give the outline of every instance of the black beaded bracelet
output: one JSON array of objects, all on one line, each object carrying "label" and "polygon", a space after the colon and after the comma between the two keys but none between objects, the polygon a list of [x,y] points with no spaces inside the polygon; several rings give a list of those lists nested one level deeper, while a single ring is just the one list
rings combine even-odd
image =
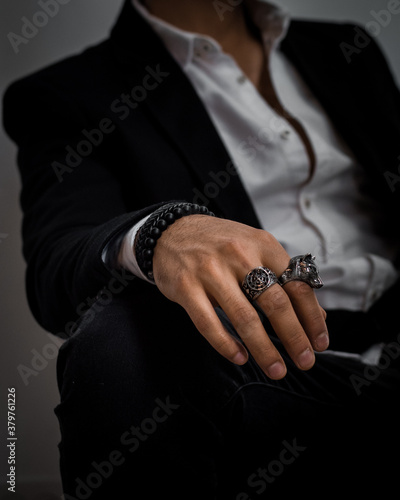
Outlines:
[{"label": "black beaded bracelet", "polygon": [[148,279],[154,282],[153,269],[153,261],[154,249],[158,240],[166,229],[177,220],[184,216],[197,214],[202,215],[216,216],[204,206],[183,202],[180,203],[171,203],[164,205],[151,214],[151,215],[140,229],[135,242],[135,249],[136,259],[140,269],[146,275]]}]

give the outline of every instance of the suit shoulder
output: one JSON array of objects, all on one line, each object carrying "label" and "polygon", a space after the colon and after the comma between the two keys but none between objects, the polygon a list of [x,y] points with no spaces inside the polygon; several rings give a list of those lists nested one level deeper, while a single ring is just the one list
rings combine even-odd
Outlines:
[{"label": "suit shoulder", "polygon": [[350,41],[354,39],[355,34],[359,31],[365,32],[364,28],[359,24],[355,22],[324,21],[316,20],[315,21],[299,19],[292,20],[289,30],[289,34],[302,35],[311,38],[316,38],[321,41],[325,40],[335,42]]},{"label": "suit shoulder", "polygon": [[111,50],[109,40],[106,40],[98,44],[87,48],[80,53],[72,55],[35,71],[23,77],[16,80],[9,84],[4,94],[4,101],[6,101],[16,94],[20,95],[21,91],[34,91],[35,89],[58,91],[62,93],[63,90],[73,91],[74,87],[90,86],[97,81],[97,76],[101,73],[102,75],[107,74],[107,69],[112,63]]},{"label": "suit shoulder", "polygon": [[357,71],[364,69],[373,65],[376,69],[388,73],[388,65],[382,49],[374,36],[370,33],[360,24],[353,22],[335,22],[300,20],[294,20],[291,24],[287,38],[283,41],[283,45],[287,47],[293,47],[297,44],[300,44],[320,57],[328,58],[332,61],[341,62]]},{"label": "suit shoulder", "polygon": [[93,46],[89,47],[79,54],[72,55],[38,70],[11,83],[6,89],[3,95],[3,109],[2,116],[3,126],[10,137],[14,138],[21,135],[23,126],[30,116],[32,120],[41,119],[45,116],[59,122],[61,117],[75,120],[82,120],[82,110],[90,99],[100,100],[107,77],[113,74],[111,51],[108,40]]}]

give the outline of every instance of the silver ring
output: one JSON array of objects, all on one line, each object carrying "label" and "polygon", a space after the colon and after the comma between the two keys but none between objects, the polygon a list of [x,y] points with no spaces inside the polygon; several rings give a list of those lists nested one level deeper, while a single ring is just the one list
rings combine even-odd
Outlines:
[{"label": "silver ring", "polygon": [[242,286],[243,291],[249,300],[255,300],[266,290],[274,284],[278,283],[278,279],[275,273],[269,269],[264,267],[257,267],[248,273],[243,281]]},{"label": "silver ring", "polygon": [[323,282],[320,277],[317,265],[315,263],[315,258],[309,252],[308,254],[296,256],[290,259],[288,267],[279,278],[279,282],[282,286],[292,281],[302,281],[308,284],[312,288],[318,289],[323,286]]}]

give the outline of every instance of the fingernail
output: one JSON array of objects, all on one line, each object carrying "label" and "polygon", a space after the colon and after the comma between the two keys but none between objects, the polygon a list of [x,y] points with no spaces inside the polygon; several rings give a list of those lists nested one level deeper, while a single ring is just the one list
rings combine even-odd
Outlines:
[{"label": "fingernail", "polygon": [[329,337],[327,333],[322,333],[316,338],[315,343],[317,348],[322,351],[327,349],[329,345]]},{"label": "fingernail", "polygon": [[247,361],[247,357],[243,352],[239,351],[236,354],[233,359],[233,363],[237,364],[238,365],[242,365],[246,363]]},{"label": "fingernail", "polygon": [[298,364],[299,365],[301,369],[309,369],[314,364],[315,358],[314,353],[308,348],[300,354],[297,360]]},{"label": "fingernail", "polygon": [[286,369],[284,365],[280,362],[276,362],[269,366],[267,370],[269,377],[272,379],[280,379],[284,377],[286,373]]}]

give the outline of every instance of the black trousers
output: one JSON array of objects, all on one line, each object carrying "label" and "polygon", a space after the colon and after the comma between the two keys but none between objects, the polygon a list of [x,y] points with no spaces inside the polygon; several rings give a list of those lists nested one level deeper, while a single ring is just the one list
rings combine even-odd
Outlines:
[{"label": "black trousers", "polygon": [[[381,493],[391,492],[398,482],[400,421],[399,408],[400,378],[398,366],[400,347],[394,320],[389,330],[386,315],[382,332],[375,318],[360,313],[328,312],[328,322],[333,346],[341,349],[349,338],[349,348],[356,350],[357,345],[383,339],[388,343],[378,366],[373,367],[351,358],[342,358],[328,354],[318,354],[315,366],[308,372],[299,371],[287,356],[264,316],[265,327],[288,364],[288,374],[282,381],[270,381],[251,358],[243,367],[235,366],[215,352],[195,329],[183,309],[143,285],[145,291],[140,299],[128,295],[116,297],[106,306],[102,306],[60,350],[58,362],[58,378],[61,400],[55,411],[61,427],[60,462],[65,499],[123,499],[254,500],[292,494],[320,498],[325,493],[370,493],[372,487],[379,487]],[[236,335],[226,317],[219,311],[220,317],[232,335]]]}]

